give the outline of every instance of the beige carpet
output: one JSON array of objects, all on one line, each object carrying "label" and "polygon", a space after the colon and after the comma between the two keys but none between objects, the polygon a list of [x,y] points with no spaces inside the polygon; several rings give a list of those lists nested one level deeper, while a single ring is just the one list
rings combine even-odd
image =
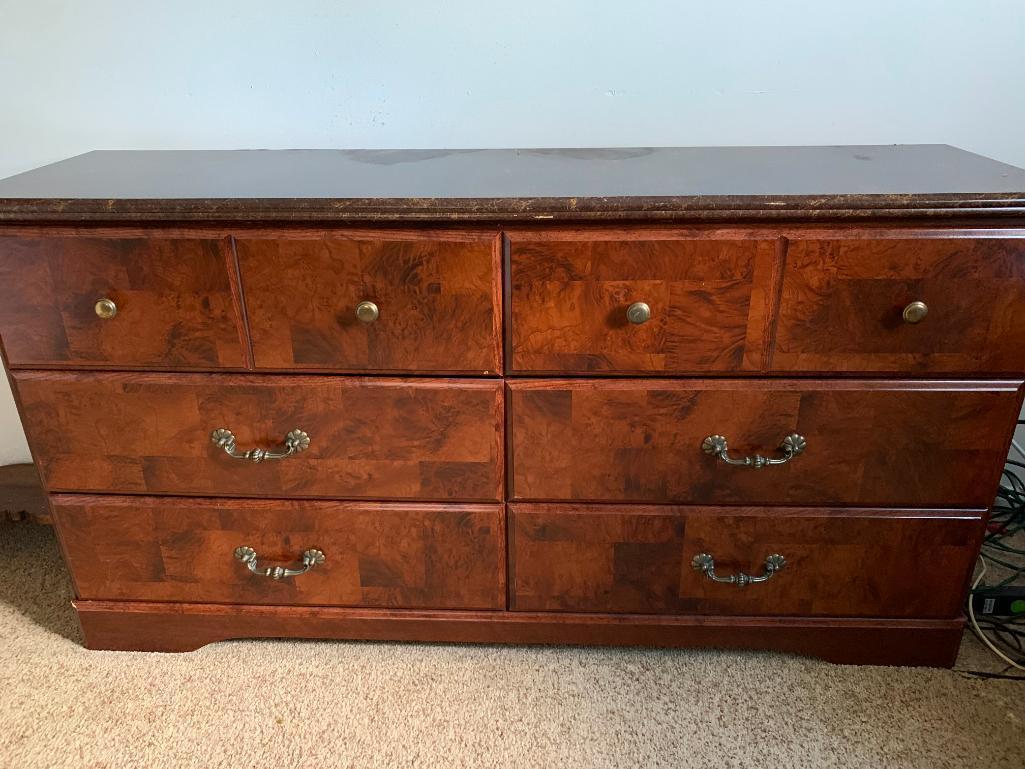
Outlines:
[{"label": "beige carpet", "polygon": [[[1006,767],[1025,768],[1025,683],[971,678],[952,671],[834,666],[800,658],[754,653],[262,641],[221,643],[184,655],[90,652],[79,647],[66,574],[48,527],[0,523],[0,765],[18,769],[128,767],[283,769],[287,767],[736,767]],[[977,648],[964,652],[961,666],[990,664]]]}]

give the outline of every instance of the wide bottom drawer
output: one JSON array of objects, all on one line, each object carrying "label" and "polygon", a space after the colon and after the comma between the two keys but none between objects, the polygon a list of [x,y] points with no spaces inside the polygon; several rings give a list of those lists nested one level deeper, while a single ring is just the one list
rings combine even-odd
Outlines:
[{"label": "wide bottom drawer", "polygon": [[509,504],[510,608],[514,610],[686,614],[944,618],[957,616],[984,528],[982,511],[846,509],[535,505]]},{"label": "wide bottom drawer", "polygon": [[56,495],[51,498],[54,516],[79,597],[85,599],[375,607],[491,609],[505,608],[505,531],[502,505],[401,504]]}]

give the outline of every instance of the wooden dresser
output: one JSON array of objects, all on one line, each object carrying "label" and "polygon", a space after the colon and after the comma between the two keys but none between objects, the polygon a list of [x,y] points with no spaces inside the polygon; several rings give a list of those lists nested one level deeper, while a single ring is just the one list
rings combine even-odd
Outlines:
[{"label": "wooden dresser", "polygon": [[951,665],[960,643],[963,601],[1023,396],[1025,373],[1025,172],[960,150],[934,145],[879,147],[425,151],[94,152],[0,182],[0,338],[18,405],[72,577],[86,644],[95,649],[190,650],[221,638],[276,637],[733,647],[786,650],[842,662]]}]

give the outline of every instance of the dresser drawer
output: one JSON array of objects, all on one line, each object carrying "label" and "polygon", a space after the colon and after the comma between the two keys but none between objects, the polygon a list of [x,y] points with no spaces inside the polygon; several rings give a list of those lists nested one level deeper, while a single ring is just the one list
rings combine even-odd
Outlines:
[{"label": "dresser drawer", "polygon": [[501,374],[500,313],[501,281],[499,239],[494,233],[455,234],[424,231],[410,234],[368,234],[338,232],[237,238],[236,244],[249,321],[256,368],[266,369]]},{"label": "dresser drawer", "polygon": [[[501,384],[497,381],[234,375],[89,374],[18,372],[14,376],[29,442],[50,491],[140,492],[178,494],[485,501],[502,499]],[[233,432],[237,454],[257,448],[281,453],[287,433],[297,428],[309,434],[308,448],[281,459],[235,459],[212,441],[212,432],[221,428]]]},{"label": "dresser drawer", "polygon": [[[54,496],[53,511],[80,598],[158,601],[493,609],[505,607],[504,523],[501,505],[427,505],[132,497]],[[324,556],[305,573],[275,579],[264,574],[266,568],[302,569],[304,552],[318,549]],[[255,551],[255,572],[234,554],[240,546]]]},{"label": "dresser drawer", "polygon": [[509,235],[511,296],[509,301],[510,367],[515,372],[610,373],[673,372],[730,372],[760,368],[769,320],[766,306],[778,240],[690,234],[670,231],[644,231],[627,234],[566,232],[514,233]]},{"label": "dresser drawer", "polygon": [[11,366],[173,366],[197,368],[245,368],[239,305],[234,301],[225,260],[230,259],[230,241],[211,238],[32,236],[18,237],[0,235],[0,334]]},{"label": "dresser drawer", "polygon": [[978,231],[948,234],[924,233],[919,237],[812,237],[794,239],[788,244],[776,336],[770,368],[780,371],[816,371],[1020,373],[1025,371],[1025,232],[1015,237],[987,237]]},{"label": "dresser drawer", "polygon": [[[518,610],[653,613],[892,617],[955,617],[960,611],[964,592],[984,528],[981,511],[704,508],[541,505],[511,505],[509,510],[510,608]],[[742,586],[713,581],[704,569],[721,579],[741,574],[767,579]]]},{"label": "dresser drawer", "polygon": [[[764,504],[988,507],[999,476],[1020,404],[1020,381],[724,380],[526,380],[510,383],[510,499]],[[759,467],[733,466],[714,453],[723,435],[731,462],[758,455],[778,461],[788,455],[778,448],[791,433],[804,437],[804,449],[785,463]]]}]

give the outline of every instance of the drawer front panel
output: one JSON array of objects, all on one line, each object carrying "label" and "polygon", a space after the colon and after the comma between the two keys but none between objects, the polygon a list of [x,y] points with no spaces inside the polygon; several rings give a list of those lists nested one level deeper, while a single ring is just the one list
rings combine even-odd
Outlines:
[{"label": "drawer front panel", "polygon": [[[985,507],[991,503],[1020,404],[1020,382],[955,382],[786,380],[570,381],[525,380],[510,383],[510,499],[546,501],[610,501],[825,505]],[[776,448],[793,432],[805,438],[806,448],[786,463],[758,468],[733,466],[702,449],[710,435],[727,438],[727,457],[735,460],[756,455],[781,460],[787,453]]]},{"label": "drawer front panel", "polygon": [[[226,262],[231,254],[227,239],[143,237],[4,237],[0,237],[0,333],[11,367],[39,365],[90,366],[174,366],[198,368],[245,368],[240,306],[233,299]],[[104,299],[114,303],[98,308],[97,303]]]},{"label": "drawer front panel", "polygon": [[[961,237],[795,239],[788,245],[777,331],[770,368],[781,371],[949,372],[1018,373],[1025,371],[1025,237]],[[917,301],[925,304],[925,318],[921,318],[922,307],[910,307],[905,321],[905,309]]]},{"label": "drawer front panel", "polygon": [[[487,380],[410,380],[357,378],[18,372],[15,377],[29,441],[49,490],[178,494],[488,501],[502,499],[501,383]],[[257,462],[232,458],[211,441],[211,432],[223,427],[235,434],[237,451],[280,448],[287,433],[297,427],[310,435],[309,448],[283,459]]]},{"label": "drawer front panel", "polygon": [[511,370],[519,372],[604,373],[685,372],[729,372],[760,369],[768,321],[767,301],[777,246],[777,240],[704,237],[658,232],[584,239],[580,233],[510,234],[510,326]]},{"label": "drawer front panel", "polygon": [[[54,496],[53,510],[80,597],[90,599],[236,603],[248,604],[376,606],[416,608],[504,608],[504,519],[501,505],[419,505],[136,497]],[[325,559],[305,573],[275,580],[262,573],[266,567],[302,568],[302,554],[309,549],[320,549]],[[255,550],[257,575],[233,554],[241,546]]]},{"label": "drawer front panel", "polygon": [[[510,608],[523,611],[553,611],[765,615],[905,617],[954,617],[960,612],[963,594],[984,528],[981,512],[857,510],[570,506],[566,505],[510,505]],[[742,573],[758,578],[766,575],[765,562],[769,555],[783,555],[782,567],[766,580],[742,586],[714,582],[691,564],[698,554],[711,555],[714,575],[725,578]]]},{"label": "drawer front panel", "polygon": [[[500,342],[500,272],[498,240],[494,234],[456,236],[426,232],[404,237],[332,233],[316,237],[238,238],[236,244],[257,368],[386,372],[415,371],[485,374],[501,373]],[[361,303],[362,321],[356,314]]]}]

